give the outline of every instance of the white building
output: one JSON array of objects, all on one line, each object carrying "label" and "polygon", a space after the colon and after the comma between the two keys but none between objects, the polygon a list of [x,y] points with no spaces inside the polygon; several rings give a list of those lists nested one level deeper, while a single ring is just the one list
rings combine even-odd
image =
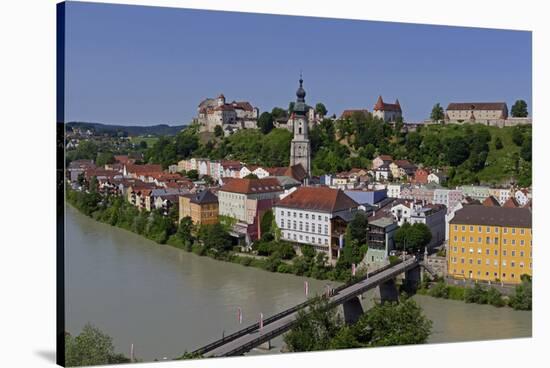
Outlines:
[{"label": "white building", "polygon": [[247,201],[251,199],[257,200],[278,198],[284,191],[276,178],[267,178],[263,179],[230,179],[218,190],[219,216],[228,216],[238,220],[238,221],[248,223],[250,217],[248,213]]},{"label": "white building", "polygon": [[357,211],[358,204],[343,192],[339,190],[326,187],[300,187],[286,196],[274,206],[275,220],[281,231],[282,239],[301,245],[310,244],[318,251],[326,253],[330,261],[339,257],[341,241],[347,224],[353,217]]},{"label": "white building", "polygon": [[387,188],[387,196],[391,198],[401,198],[401,192],[405,185],[401,184],[388,184],[386,190]]},{"label": "white building", "polygon": [[373,116],[381,119],[386,122],[395,122],[398,118],[402,118],[402,112],[400,104],[397,98],[394,104],[389,104],[384,102],[381,95],[379,96],[377,101],[374,107],[372,112]]}]

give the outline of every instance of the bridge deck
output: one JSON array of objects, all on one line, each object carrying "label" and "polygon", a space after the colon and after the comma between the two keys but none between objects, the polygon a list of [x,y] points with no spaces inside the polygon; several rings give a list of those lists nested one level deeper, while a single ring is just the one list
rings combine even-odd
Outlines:
[{"label": "bridge deck", "polygon": [[[225,356],[240,355],[285,332],[291,328],[297,317],[298,310],[283,317],[264,325],[261,331],[257,328],[245,334],[211,350],[204,354],[206,357]],[[336,306],[383,283],[395,277],[400,274],[418,266],[419,262],[414,257],[370,277],[340,290],[334,295],[329,298],[329,305]]]}]

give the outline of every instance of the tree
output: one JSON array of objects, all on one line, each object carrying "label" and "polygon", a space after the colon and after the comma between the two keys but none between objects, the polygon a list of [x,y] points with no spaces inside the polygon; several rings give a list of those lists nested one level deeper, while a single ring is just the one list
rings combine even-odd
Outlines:
[{"label": "tree", "polygon": [[260,225],[260,229],[262,236],[267,233],[271,233],[272,229],[272,226],[274,219],[273,211],[270,209],[264,213],[261,219]]},{"label": "tree", "polygon": [[65,354],[66,366],[76,366],[105,365],[118,362],[123,363],[129,363],[130,359],[114,352],[114,347],[112,342],[112,338],[101,331],[97,328],[88,323],[84,327],[79,335],[73,338],[69,333],[65,334]]},{"label": "tree", "polygon": [[530,162],[532,159],[532,140],[530,134],[529,136],[525,138],[521,146],[520,154],[521,158],[525,160]]},{"label": "tree", "polygon": [[148,149],[147,148],[147,142],[145,140],[141,140],[139,143],[138,148],[142,150]]},{"label": "tree", "polygon": [[501,138],[497,136],[495,140],[495,149],[498,150],[502,149],[503,148],[503,144]]},{"label": "tree", "polygon": [[214,136],[217,137],[223,137],[224,133],[223,129],[221,125],[216,125],[214,129]]},{"label": "tree", "polygon": [[315,106],[315,113],[321,116],[322,117],[326,116],[328,111],[323,103],[317,103]]},{"label": "tree", "polygon": [[308,351],[316,351],[329,349],[331,345],[331,341],[337,334],[342,325],[342,321],[337,314],[335,308],[328,308],[327,300],[319,297],[316,297],[307,311],[302,308],[298,313],[294,327],[287,333],[283,337],[285,343],[291,352]]},{"label": "tree", "polygon": [[244,178],[245,179],[258,179],[258,176],[257,175],[253,173],[251,173],[247,174]]},{"label": "tree", "polygon": [[523,129],[519,126],[514,126],[512,130],[512,139],[513,143],[520,147],[521,147],[524,141],[524,134]]},{"label": "tree", "polygon": [[354,242],[360,246],[366,244],[367,240],[367,235],[368,217],[364,211],[357,211],[352,219],[347,226],[346,231],[346,243]]},{"label": "tree", "polygon": [[272,118],[274,120],[280,119],[283,118],[287,116],[287,112],[282,108],[278,107],[274,107],[271,112]]},{"label": "tree", "polygon": [[179,223],[176,235],[184,244],[188,244],[192,243],[193,239],[192,233],[194,229],[194,226],[191,217],[187,216],[181,219]]},{"label": "tree", "polygon": [[191,180],[197,180],[199,178],[199,174],[197,170],[193,169],[186,172],[186,176]]},{"label": "tree", "polygon": [[102,167],[106,165],[107,164],[111,164],[115,162],[115,160],[114,156],[112,152],[102,152],[98,154],[96,161],[96,165]]},{"label": "tree", "polygon": [[525,274],[521,276],[521,285],[516,286],[514,295],[510,298],[509,305],[513,308],[517,310],[532,310],[532,280],[531,276]]},{"label": "tree", "polygon": [[430,230],[425,224],[421,223],[416,223],[412,225],[405,223],[397,230],[394,237],[395,241],[399,246],[400,248],[403,247],[407,250],[421,250],[431,241],[432,235]]},{"label": "tree", "polygon": [[425,343],[430,335],[432,326],[432,322],[424,315],[421,308],[411,299],[405,299],[398,303],[387,303],[377,304],[363,316],[359,320],[355,326],[357,339],[364,346],[387,346]]},{"label": "tree", "polygon": [[514,117],[527,117],[528,115],[528,110],[527,103],[523,100],[517,100],[514,104],[511,109],[511,115]]},{"label": "tree", "polygon": [[444,119],[444,111],[440,104],[441,103],[436,103],[433,107],[431,112],[430,119],[434,122],[439,122]]},{"label": "tree", "polygon": [[205,225],[201,225],[198,236],[202,243],[205,249],[213,249],[217,251],[222,252],[226,251],[230,249],[232,244],[231,242],[231,238],[229,234],[222,224],[216,223],[217,224]]},{"label": "tree", "polygon": [[260,130],[263,134],[268,134],[274,128],[273,119],[273,115],[268,112],[263,112],[260,116],[258,120],[258,124],[257,124]]}]

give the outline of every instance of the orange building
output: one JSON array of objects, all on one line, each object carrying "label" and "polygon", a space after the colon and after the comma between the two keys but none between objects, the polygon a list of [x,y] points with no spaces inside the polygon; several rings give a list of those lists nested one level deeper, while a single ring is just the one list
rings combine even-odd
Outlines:
[{"label": "orange building", "polygon": [[179,222],[183,218],[189,216],[192,220],[193,224],[198,225],[203,225],[214,224],[218,222],[219,207],[217,196],[210,191],[207,190],[199,193],[184,195],[179,197]]},{"label": "orange building", "polygon": [[487,281],[500,281],[506,283],[519,283],[523,274],[532,275],[532,214],[529,208],[490,207],[481,205],[466,205],[465,207],[457,211],[449,224],[448,265],[448,275],[457,278]]}]

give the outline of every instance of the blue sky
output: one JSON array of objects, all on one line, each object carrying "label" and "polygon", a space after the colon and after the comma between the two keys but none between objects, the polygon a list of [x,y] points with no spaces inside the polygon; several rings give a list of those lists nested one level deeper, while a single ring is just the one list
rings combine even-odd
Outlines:
[{"label": "blue sky", "polygon": [[331,114],[350,108],[366,108],[371,110],[380,94],[387,103],[399,98],[406,121],[419,121],[428,117],[434,103],[465,102],[506,101],[510,107],[516,99],[526,99],[530,110],[532,97],[532,45],[530,32],[363,21],[358,21],[135,6],[69,2],[67,6],[66,43],[66,120],[100,122],[109,124],[144,125],[163,123],[172,125],[189,123],[195,114],[198,103],[205,97],[214,97],[223,92],[228,100],[247,100],[264,111],[276,106],[286,107],[295,97],[300,69],[303,73],[307,104],[323,102]]}]

